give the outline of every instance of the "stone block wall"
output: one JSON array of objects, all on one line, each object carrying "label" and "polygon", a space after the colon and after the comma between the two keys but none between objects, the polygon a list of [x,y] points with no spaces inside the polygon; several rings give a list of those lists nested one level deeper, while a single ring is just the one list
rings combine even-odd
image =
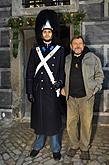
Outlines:
[{"label": "stone block wall", "polygon": [[92,1],[88,0],[86,1],[80,1],[80,6],[79,10],[84,10],[82,11],[86,12],[86,16],[84,21],[82,24],[82,34],[85,40],[86,45],[100,58],[105,76],[103,84],[103,88],[101,92],[97,94],[95,101],[94,112],[94,121],[95,123],[98,122],[102,124],[109,124],[109,106],[108,102],[109,98],[109,58],[109,21],[108,10],[109,8],[105,8],[105,0],[100,0]]},{"label": "stone block wall", "polygon": [[1,0],[0,5],[0,119],[4,118],[2,117],[11,118],[12,112],[12,98],[11,81],[11,73],[10,50],[10,31],[9,27],[7,27],[7,20],[11,15],[11,1],[9,0]]},{"label": "stone block wall", "polygon": [[102,0],[97,0],[93,1],[89,0],[85,0],[83,1],[84,0],[80,1],[79,5],[79,7],[80,5],[79,10],[84,10],[86,13],[86,18],[87,20],[92,19],[100,18],[104,17],[104,1]]}]

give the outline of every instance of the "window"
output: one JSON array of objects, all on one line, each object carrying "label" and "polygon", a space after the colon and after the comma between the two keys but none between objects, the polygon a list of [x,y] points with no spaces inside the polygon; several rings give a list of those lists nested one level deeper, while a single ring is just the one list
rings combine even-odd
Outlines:
[{"label": "window", "polygon": [[22,0],[22,3],[25,8],[39,7],[46,6],[53,6],[66,5],[70,5],[70,0]]}]

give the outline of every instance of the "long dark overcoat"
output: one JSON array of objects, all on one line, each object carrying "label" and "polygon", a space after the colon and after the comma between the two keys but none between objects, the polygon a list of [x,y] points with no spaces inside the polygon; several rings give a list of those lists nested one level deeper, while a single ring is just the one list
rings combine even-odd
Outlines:
[{"label": "long dark overcoat", "polygon": [[[56,94],[55,90],[52,89],[52,84],[48,75],[43,65],[38,72],[34,78],[35,71],[37,67],[40,62],[40,59],[37,53],[35,48],[32,48],[30,54],[30,56],[28,62],[26,76],[26,93],[29,94],[33,94],[33,95],[35,99],[34,103],[32,103],[31,114],[31,127],[34,129],[37,134],[43,134],[49,136],[55,135],[55,134],[59,133],[59,132],[61,125],[60,102],[59,104],[60,101]],[[60,47],[59,49],[47,62],[52,73],[55,78],[56,81],[61,80],[64,84],[64,76],[65,78],[64,69],[65,58],[64,55],[64,51],[63,47]],[[43,55],[45,57],[54,47],[55,46],[51,44],[47,47],[48,46],[44,45],[40,47]]]}]

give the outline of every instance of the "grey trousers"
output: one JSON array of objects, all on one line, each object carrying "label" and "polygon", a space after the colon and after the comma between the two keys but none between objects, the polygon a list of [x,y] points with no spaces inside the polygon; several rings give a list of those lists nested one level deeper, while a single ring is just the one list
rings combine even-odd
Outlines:
[{"label": "grey trousers", "polygon": [[[75,149],[79,149],[83,151],[87,151],[89,148],[90,139],[91,135],[92,125],[93,109],[94,101],[94,97],[91,97],[88,101],[87,97],[78,98],[74,98],[70,96],[69,95],[69,100],[67,102],[67,130],[71,143],[71,148]],[[78,130],[78,123],[80,120],[80,126]],[[80,135],[80,137],[77,136]]]}]

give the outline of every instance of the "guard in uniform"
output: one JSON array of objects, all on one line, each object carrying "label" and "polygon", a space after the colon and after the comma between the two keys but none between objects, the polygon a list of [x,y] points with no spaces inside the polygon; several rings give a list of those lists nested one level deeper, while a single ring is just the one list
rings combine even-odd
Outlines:
[{"label": "guard in uniform", "polygon": [[32,150],[30,154],[31,157],[35,157],[40,151],[43,147],[45,142],[46,137],[49,136],[50,143],[50,147],[53,154],[53,158],[56,160],[60,160],[61,156],[60,152],[61,148],[59,140],[59,133],[61,126],[61,119],[60,106],[59,102],[60,100],[60,96],[59,98],[61,88],[64,86],[64,80],[65,76],[64,69],[65,57],[64,52],[64,48],[60,46],[57,44],[59,31],[56,29],[60,26],[57,22],[57,17],[56,13],[52,10],[44,10],[39,13],[39,14],[36,19],[36,24],[35,28],[37,45],[36,47],[32,48],[30,54],[27,67],[26,76],[26,91],[28,99],[32,104],[31,111],[31,127],[34,129],[37,136],[33,144]]}]

